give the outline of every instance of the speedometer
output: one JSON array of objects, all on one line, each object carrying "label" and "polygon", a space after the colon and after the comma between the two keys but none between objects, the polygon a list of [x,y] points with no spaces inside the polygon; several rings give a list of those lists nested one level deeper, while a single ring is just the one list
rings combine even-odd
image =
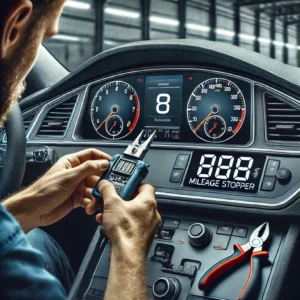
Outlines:
[{"label": "speedometer", "polygon": [[107,139],[120,139],[125,137],[133,131],[139,119],[140,105],[138,95],[132,86],[123,81],[114,81],[108,83],[101,87],[95,96],[91,106],[91,118],[94,129],[98,134]]},{"label": "speedometer", "polygon": [[242,92],[238,86],[230,80],[222,78],[213,78],[205,81],[197,86],[190,97],[187,108],[187,118],[191,129],[197,137],[207,142],[212,142],[219,143],[224,142],[234,137],[239,132],[243,125],[246,115],[246,103]]}]

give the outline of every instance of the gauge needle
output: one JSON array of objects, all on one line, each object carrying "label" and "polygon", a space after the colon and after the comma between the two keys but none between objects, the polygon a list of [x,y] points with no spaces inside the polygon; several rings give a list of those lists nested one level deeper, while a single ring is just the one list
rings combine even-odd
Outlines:
[{"label": "gauge needle", "polygon": [[202,122],[198,125],[194,131],[196,133],[206,121],[211,115],[216,114],[212,111]]},{"label": "gauge needle", "polygon": [[111,127],[109,131],[110,132],[111,132],[113,128],[117,125],[117,121],[115,121]]},{"label": "gauge needle", "polygon": [[210,133],[217,128],[217,123],[214,123],[214,126],[210,129],[209,133]]},{"label": "gauge needle", "polygon": [[108,119],[114,114],[115,114],[115,112],[111,112],[99,126],[97,129],[97,130],[100,129],[107,120]]}]

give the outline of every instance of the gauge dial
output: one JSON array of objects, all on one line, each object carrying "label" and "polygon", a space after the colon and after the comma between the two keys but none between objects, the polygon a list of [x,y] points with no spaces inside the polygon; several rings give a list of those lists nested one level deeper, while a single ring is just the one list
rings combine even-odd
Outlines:
[{"label": "gauge dial", "polygon": [[[190,97],[187,108],[187,118],[191,129],[197,137],[207,142],[212,142],[219,143],[224,142],[234,137],[239,132],[243,125],[246,115],[246,103],[242,92],[238,86],[230,80],[222,78],[213,78],[205,81],[197,86]],[[212,129],[215,125],[213,124],[216,123],[216,128]]]},{"label": "gauge dial", "polygon": [[121,117],[117,115],[112,115],[106,122],[105,126],[107,134],[113,137],[117,137],[123,130],[124,123]]},{"label": "gauge dial", "polygon": [[204,125],[204,130],[207,136],[215,140],[220,138],[225,134],[226,130],[226,124],[225,120],[221,117],[217,115],[213,115],[208,119],[207,120]]},{"label": "gauge dial", "polygon": [[91,118],[93,126],[97,133],[104,138],[109,139],[121,139],[125,137],[133,131],[139,119],[140,105],[138,96],[134,88],[127,83],[122,81],[114,81],[108,83],[101,87],[95,96],[91,108]]}]

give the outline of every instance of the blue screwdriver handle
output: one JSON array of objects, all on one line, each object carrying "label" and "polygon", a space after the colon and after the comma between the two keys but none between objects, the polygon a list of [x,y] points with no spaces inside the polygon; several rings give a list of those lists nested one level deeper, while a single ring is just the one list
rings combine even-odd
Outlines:
[{"label": "blue screwdriver handle", "polygon": [[[146,177],[149,171],[149,169],[148,171],[149,165],[144,162],[140,160],[138,160],[136,168],[123,190],[120,196],[123,200],[132,200],[137,192],[138,188],[142,182]],[[101,180],[108,180],[109,175],[113,169],[114,165],[122,155],[120,154],[116,154],[118,155],[113,156],[110,162],[110,166],[109,167],[102,176],[94,188],[92,194],[95,199],[103,206],[103,200],[102,195],[99,193],[98,188],[98,184],[99,186]]]}]

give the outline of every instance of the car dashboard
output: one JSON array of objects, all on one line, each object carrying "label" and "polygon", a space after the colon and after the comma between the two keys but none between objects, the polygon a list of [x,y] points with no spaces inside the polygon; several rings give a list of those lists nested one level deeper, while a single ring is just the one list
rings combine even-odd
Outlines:
[{"label": "car dashboard", "polygon": [[[299,148],[300,142],[300,85],[298,69],[287,66],[255,53],[228,45],[199,41],[139,42],[104,52],[84,64],[61,81],[41,94],[30,97],[21,103],[25,125],[30,162],[44,163],[68,153],[91,147],[98,148],[112,155],[119,154],[143,132],[143,140],[156,131],[154,142],[145,159],[150,166],[148,176],[144,181],[155,186],[158,205],[163,219],[148,256],[148,277],[149,299],[191,299],[202,300],[223,299],[232,300],[237,299],[247,278],[248,266],[241,266],[236,273],[230,273],[224,280],[208,291],[201,291],[198,287],[199,278],[215,263],[233,253],[233,244],[245,244],[256,227],[265,221],[270,222],[272,240],[269,245],[269,263],[263,268],[261,282],[254,299],[294,299],[283,297],[285,280],[290,278],[293,251],[297,246],[298,226],[290,220],[299,217],[300,174],[298,165],[300,154]],[[97,230],[85,257],[69,299],[103,299],[108,276],[109,256],[109,245],[101,230]],[[181,293],[166,298],[155,296],[155,283],[160,278],[170,280],[170,276],[180,281]],[[197,223],[213,235],[205,247],[196,247],[191,241],[191,229]],[[183,273],[186,262],[195,269],[194,273]],[[2,131],[1,141],[5,145],[5,133]]]}]

